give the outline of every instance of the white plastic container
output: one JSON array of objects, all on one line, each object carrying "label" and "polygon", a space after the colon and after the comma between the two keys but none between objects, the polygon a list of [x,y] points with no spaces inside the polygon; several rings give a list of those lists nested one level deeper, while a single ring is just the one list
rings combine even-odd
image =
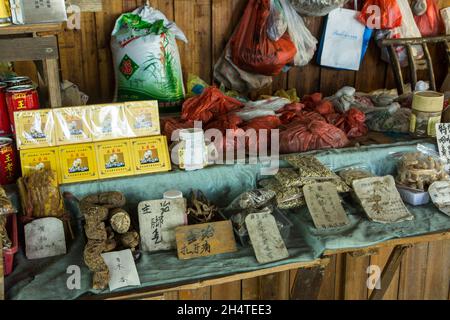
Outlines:
[{"label": "white plastic container", "polygon": [[415,191],[410,189],[399,187],[397,187],[402,199],[404,202],[414,206],[418,206],[428,204],[430,201],[430,196],[428,192]]}]

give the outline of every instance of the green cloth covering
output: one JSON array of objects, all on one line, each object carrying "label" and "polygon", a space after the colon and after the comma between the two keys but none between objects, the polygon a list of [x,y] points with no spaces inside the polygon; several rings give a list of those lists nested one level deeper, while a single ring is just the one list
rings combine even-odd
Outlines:
[{"label": "green cloth covering", "polygon": [[[143,287],[175,284],[184,281],[192,281],[267,268],[295,262],[307,262],[319,257],[326,249],[355,248],[369,246],[390,239],[446,230],[450,230],[450,218],[438,211],[433,205],[409,208],[416,218],[414,221],[385,225],[368,221],[360,209],[347,205],[351,224],[345,228],[323,232],[314,228],[307,207],[291,211],[288,216],[294,225],[286,244],[290,255],[289,259],[264,265],[258,265],[251,248],[238,246],[238,252],[182,261],[177,259],[175,251],[155,253],[143,253],[137,264],[138,273]],[[163,192],[170,189],[178,189],[188,196],[190,189],[201,189],[210,200],[221,206],[225,206],[241,193],[255,187],[260,175],[261,165],[237,165],[217,166],[194,172],[176,171],[164,174],[149,175],[63,186],[63,191],[68,192],[79,198],[97,192],[118,190],[125,193],[128,202],[127,207],[137,221],[136,210],[139,201],[162,198]],[[82,261],[82,256],[85,240],[83,235],[80,213],[74,201],[69,200],[66,206],[76,219],[76,228],[78,235],[75,241],[69,245],[68,254],[64,256],[32,261],[26,260],[22,251],[16,255],[14,273],[5,279],[7,299],[73,299],[92,293],[109,293],[90,290],[92,275]],[[391,153],[415,151],[416,142],[398,144],[313,152],[323,163],[334,170],[360,163],[370,167],[376,175],[394,174],[396,162]],[[78,265],[81,269],[81,290],[67,290],[66,281],[70,275],[65,272],[69,265]],[[134,288],[125,288],[117,291],[128,291]],[[282,161],[279,166],[286,167],[286,163]]]}]

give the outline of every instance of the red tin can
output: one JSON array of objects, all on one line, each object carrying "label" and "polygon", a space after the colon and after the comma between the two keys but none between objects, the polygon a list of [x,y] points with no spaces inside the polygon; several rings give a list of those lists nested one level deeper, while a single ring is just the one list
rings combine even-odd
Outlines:
[{"label": "red tin can", "polygon": [[33,84],[31,79],[29,77],[23,76],[18,76],[16,77],[12,77],[5,80],[2,82],[5,82],[8,88],[10,87],[26,85],[31,85]]},{"label": "red tin can", "polygon": [[18,166],[16,154],[16,151],[13,144],[12,138],[0,137],[0,185],[6,185],[15,183],[18,175]]},{"label": "red tin can", "polygon": [[6,84],[2,82],[0,82],[0,135],[6,135],[11,133],[11,128],[8,111],[6,103],[6,95],[5,97],[6,89]]},{"label": "red tin can", "polygon": [[8,88],[6,91],[6,101],[11,125],[11,129],[13,133],[15,132],[14,123],[14,112],[19,111],[34,110],[39,108],[39,100],[37,91],[34,87],[30,85],[24,86],[19,86]]}]

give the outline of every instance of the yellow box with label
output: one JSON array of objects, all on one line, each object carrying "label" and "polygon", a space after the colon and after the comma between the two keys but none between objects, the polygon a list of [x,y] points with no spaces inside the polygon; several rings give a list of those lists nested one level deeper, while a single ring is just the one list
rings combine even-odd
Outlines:
[{"label": "yellow box with label", "polygon": [[103,141],[127,138],[128,136],[128,127],[127,118],[125,115],[125,108],[123,104],[118,103],[114,104],[95,105],[89,106],[89,118],[91,122],[91,128],[93,141]]},{"label": "yellow box with label", "polygon": [[58,182],[61,182],[60,169],[60,164],[59,157],[58,148],[54,147],[49,148],[33,149],[22,149],[20,152],[20,157],[22,173],[23,176],[27,176],[31,172],[35,170],[44,169],[50,169],[56,173]]},{"label": "yellow box with label", "polygon": [[127,136],[132,137],[138,137],[160,135],[160,125],[159,116],[158,101],[137,101],[135,102],[125,102],[125,112],[128,124],[128,129]]},{"label": "yellow box with label", "polygon": [[65,108],[56,108],[52,110],[56,124],[56,141],[57,145],[66,145],[70,144],[92,142],[92,134],[90,126],[90,122],[88,119],[89,115],[88,108],[84,107],[69,107]]},{"label": "yellow box with label", "polygon": [[14,117],[16,134],[17,149],[30,149],[54,146],[56,145],[55,132],[55,125],[52,111],[48,109],[33,110],[18,112],[14,112]]},{"label": "yellow box with label", "polygon": [[61,164],[61,183],[73,183],[93,180],[97,180],[99,176],[98,174],[94,144],[83,144],[63,146],[59,147],[59,156]]},{"label": "yellow box with label", "polygon": [[131,140],[132,144],[133,163],[135,172],[136,174],[140,174],[160,172],[171,171],[171,163],[168,148],[166,136],[154,136],[152,137],[139,138]]},{"label": "yellow box with label", "polygon": [[97,157],[97,161],[99,177],[101,179],[128,176],[134,174],[134,169],[131,150],[131,142],[128,140],[118,140],[114,141],[100,142],[94,144]]}]

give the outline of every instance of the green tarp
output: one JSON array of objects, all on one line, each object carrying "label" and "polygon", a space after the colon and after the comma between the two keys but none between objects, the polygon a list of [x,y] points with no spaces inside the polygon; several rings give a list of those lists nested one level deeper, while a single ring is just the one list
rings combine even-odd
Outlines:
[{"label": "green tarp", "polygon": [[[256,270],[296,262],[306,262],[319,258],[326,249],[355,248],[369,246],[392,238],[405,237],[450,229],[450,218],[440,212],[430,204],[422,207],[409,208],[415,216],[416,220],[397,224],[384,225],[368,221],[361,210],[348,206],[348,211],[351,222],[350,226],[337,230],[320,232],[313,227],[311,219],[306,208],[295,210],[287,215],[294,225],[287,242],[290,258],[282,261],[265,265],[258,265],[251,248],[239,246],[239,252],[183,261],[178,260],[175,251],[164,252],[151,254],[143,253],[137,265],[142,287],[149,287],[203,279]],[[176,171],[164,174],[149,175],[64,186],[62,190],[79,198],[92,193],[116,190],[124,192],[127,197],[129,210],[135,215],[139,201],[162,198],[164,190],[177,189],[187,195],[191,189],[200,189],[214,202],[224,207],[242,192],[254,188],[261,173],[261,165],[223,165],[192,172]],[[14,299],[75,299],[87,294],[106,293],[110,291],[96,292],[90,289],[92,275],[81,260],[85,240],[82,232],[80,214],[74,200],[67,201],[67,207],[76,219],[78,235],[76,241],[70,244],[67,256],[31,261],[25,259],[22,251],[16,255],[14,273],[5,279],[7,298]],[[394,145],[376,146],[314,152],[324,164],[335,170],[347,166],[363,163],[369,166],[375,174],[382,175],[395,173],[395,159],[389,155],[398,152],[415,151],[416,143],[403,143]],[[70,275],[65,272],[71,264],[81,267],[81,289],[69,290],[66,283]],[[126,288],[121,291],[133,290],[135,288]],[[288,165],[281,161],[280,166]]]}]

